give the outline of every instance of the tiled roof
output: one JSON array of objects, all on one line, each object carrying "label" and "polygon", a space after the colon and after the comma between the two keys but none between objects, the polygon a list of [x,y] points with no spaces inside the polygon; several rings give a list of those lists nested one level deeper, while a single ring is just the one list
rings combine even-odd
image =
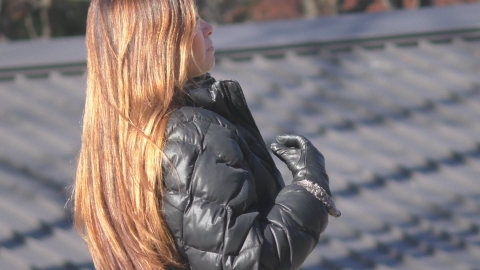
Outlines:
[{"label": "tiled roof", "polygon": [[[217,79],[232,78],[240,81],[253,114],[267,142],[272,142],[277,134],[298,133],[306,135],[325,154],[333,193],[342,217],[331,221],[319,244],[304,264],[304,269],[479,269],[480,261],[480,79],[480,40],[471,25],[455,32],[444,32],[415,37],[386,39],[380,34],[374,42],[329,42],[300,46],[301,42],[275,50],[251,49],[229,53],[225,44],[213,74]],[[14,57],[9,56],[11,67],[1,65],[0,80],[0,269],[94,269],[81,238],[72,230],[70,212],[65,207],[67,191],[72,182],[79,147],[85,84],[83,49],[71,58],[52,55],[50,62],[32,60],[32,64],[16,64]],[[72,41],[71,48],[82,48],[83,37],[70,40],[56,40],[57,47]],[[21,57],[22,51],[3,44],[0,52],[13,51]],[[277,163],[288,183],[290,174],[284,165]],[[25,45],[26,53],[37,45],[33,42]]]}]

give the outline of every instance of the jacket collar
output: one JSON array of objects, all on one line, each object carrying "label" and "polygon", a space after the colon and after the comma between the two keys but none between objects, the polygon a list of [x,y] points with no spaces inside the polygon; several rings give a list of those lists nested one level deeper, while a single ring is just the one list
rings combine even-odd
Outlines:
[{"label": "jacket collar", "polygon": [[187,83],[184,89],[184,93],[186,104],[187,106],[200,107],[214,112],[224,117],[228,120],[233,123],[237,121],[236,116],[237,112],[232,103],[231,97],[232,87],[221,87],[223,81],[218,82],[208,73],[202,76],[193,78],[197,87],[191,82]]}]

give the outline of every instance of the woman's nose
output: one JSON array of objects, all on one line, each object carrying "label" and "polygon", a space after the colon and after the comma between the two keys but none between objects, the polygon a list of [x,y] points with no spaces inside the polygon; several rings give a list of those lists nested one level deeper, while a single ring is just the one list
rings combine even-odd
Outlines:
[{"label": "woman's nose", "polygon": [[212,25],[207,22],[203,21],[204,24],[203,27],[204,36],[207,37],[211,36],[213,33],[213,29]]}]

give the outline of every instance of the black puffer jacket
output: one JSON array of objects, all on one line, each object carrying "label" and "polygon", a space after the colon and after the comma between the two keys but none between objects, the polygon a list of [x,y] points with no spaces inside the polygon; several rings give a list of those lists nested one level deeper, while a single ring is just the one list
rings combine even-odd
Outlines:
[{"label": "black puffer jacket", "polygon": [[298,185],[285,186],[281,176],[272,159],[248,108],[240,86],[236,81],[216,81],[208,75],[200,89],[186,88],[189,105],[174,111],[170,118],[166,131],[165,153],[169,160],[163,159],[165,193],[164,214],[181,254],[185,257],[192,269],[206,270],[221,269],[298,269],[319,241],[319,236],[326,228],[328,221],[328,214],[325,206],[310,193]]}]

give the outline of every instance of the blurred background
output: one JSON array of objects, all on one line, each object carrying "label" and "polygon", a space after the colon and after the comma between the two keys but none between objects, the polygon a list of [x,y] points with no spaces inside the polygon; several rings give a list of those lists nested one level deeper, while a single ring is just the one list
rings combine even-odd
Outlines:
[{"label": "blurred background", "polygon": [[[432,6],[440,6],[479,2],[480,0],[238,0],[234,1],[224,0],[198,0],[197,5],[203,18],[214,24],[223,24],[253,22],[299,18],[313,18],[321,16],[333,16],[343,14],[363,12],[374,12],[404,9],[414,9]],[[0,0],[0,43],[11,40],[30,39],[83,35],[85,35],[85,20],[90,0]]]},{"label": "blurred background", "polygon": [[[241,0],[237,1],[205,0],[197,2],[203,17],[215,25],[212,37],[216,48],[216,66],[212,73],[217,79],[235,79],[240,82],[251,111],[268,146],[278,134],[297,133],[307,136],[325,156],[333,197],[343,217],[333,219],[314,250],[303,265],[304,270],[335,269],[480,269],[480,4],[475,1],[419,0]],[[0,270],[62,270],[95,269],[84,244],[72,227],[72,213],[67,203],[74,177],[76,160],[80,146],[82,116],[85,96],[86,78],[85,18],[89,2],[80,0],[0,0]],[[287,185],[292,178],[288,169],[274,157]]]}]

